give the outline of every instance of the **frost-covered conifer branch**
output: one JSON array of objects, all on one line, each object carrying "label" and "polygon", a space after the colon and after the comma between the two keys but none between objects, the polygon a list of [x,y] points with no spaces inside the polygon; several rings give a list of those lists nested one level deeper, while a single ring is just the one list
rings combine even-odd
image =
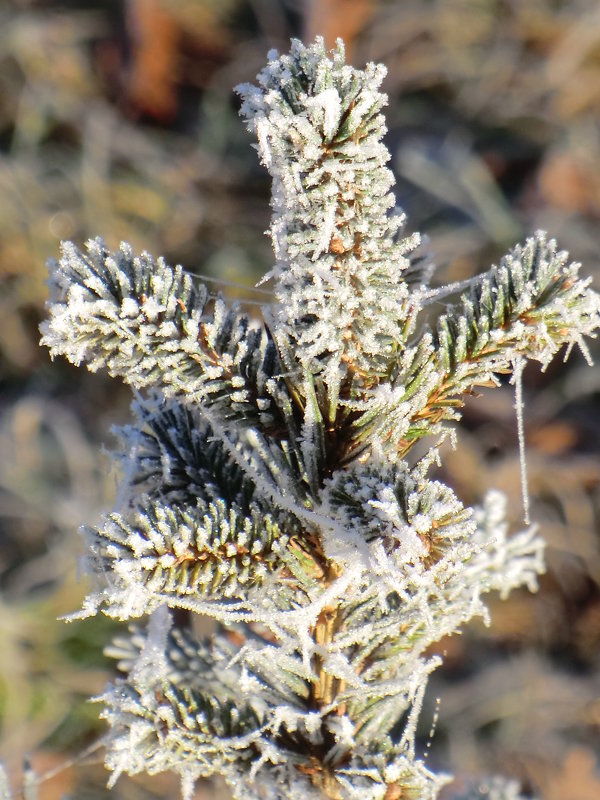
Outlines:
[{"label": "frost-covered conifer branch", "polygon": [[234,308],[228,309],[222,299],[211,296],[204,284],[196,285],[181,267],[171,268],[162,258],[156,261],[147,253],[136,256],[129,245],[123,243],[117,252],[111,253],[100,238],[87,242],[85,253],[69,242],[62,244],[61,259],[50,264],[50,316],[42,326],[42,343],[49,347],[52,355],[64,355],[74,364],[86,363],[92,372],[104,367],[112,375],[123,379],[137,389],[157,386],[167,395],[184,396],[195,403],[218,408],[224,420],[232,417],[249,425],[256,421],[267,427],[285,426],[282,409],[289,403],[276,349],[263,326],[250,325],[248,319]]},{"label": "frost-covered conifer branch", "polygon": [[[290,340],[294,359],[316,374],[324,370],[324,381],[335,396],[347,373],[358,375],[366,386],[384,377],[394,356],[413,329],[415,305],[404,277],[411,269],[410,255],[420,243],[418,235],[397,239],[405,216],[394,212],[393,175],[385,166],[390,156],[381,140],[386,130],[381,110],[387,99],[379,90],[386,68],[371,64],[363,72],[345,65],[342,41],[329,59],[321,38],[309,48],[295,40],[288,55],[273,54],[267,67],[258,76],[259,86],[245,85],[237,88],[243,99],[242,110],[250,129],[257,134],[261,158],[273,177],[273,217],[271,232],[277,262],[272,274],[279,305],[275,311],[274,327],[283,350]],[[331,403],[330,416],[335,415],[335,402]]]},{"label": "frost-covered conifer branch", "polygon": [[128,515],[113,513],[106,518],[101,528],[85,528],[89,548],[95,560],[94,569],[111,576],[110,592],[102,593],[97,599],[112,616],[128,618],[148,613],[165,603],[177,608],[179,599],[185,601],[190,596],[205,596],[205,603],[215,596],[220,600],[243,596],[248,588],[261,583],[265,574],[279,566],[277,554],[272,548],[275,541],[281,548],[287,544],[287,539],[271,516],[253,504],[245,515],[239,507],[217,500],[207,504],[199,500],[195,509],[165,506],[163,501],[142,496],[138,501],[139,506]]},{"label": "frost-covered conifer branch", "polygon": [[440,422],[459,419],[464,396],[478,386],[497,385],[499,374],[513,371],[519,359],[537,360],[545,367],[562,346],[578,344],[588,357],[583,336],[593,336],[600,325],[600,304],[598,294],[589,287],[590,281],[578,278],[580,264],[568,261],[568,253],[557,250],[556,242],[540,231],[502,259],[500,265],[479,277],[458,305],[448,307],[438,319],[432,335],[426,329],[417,344],[407,348],[399,360],[388,391],[375,393],[368,409],[352,421],[351,456],[375,438],[397,457],[403,457],[416,441],[425,436],[440,433]]},{"label": "frost-covered conifer branch", "polygon": [[[122,481],[115,510],[85,532],[90,550],[87,564],[99,582],[84,604],[83,615],[98,611],[125,620],[147,616],[149,622],[118,638],[110,649],[123,673],[101,697],[111,729],[106,763],[114,774],[174,770],[181,775],[183,797],[190,800],[196,778],[222,774],[239,800],[435,800],[448,777],[434,774],[418,754],[416,732],[428,675],[441,663],[430,647],[478,615],[488,620],[483,596],[494,589],[503,597],[519,586],[535,590],[543,565],[543,542],[534,527],[509,536],[503,495],[490,491],[477,508],[466,508],[451,488],[429,476],[430,457],[411,464],[405,456],[416,441],[458,418],[463,395],[534,358],[545,366],[563,345],[580,345],[600,327],[600,299],[552,240],[538,232],[484,275],[430,327],[420,321],[432,299],[452,292],[425,290],[429,269],[414,235],[402,238],[403,215],[396,213],[384,136],[382,66],[357,70],[345,64],[342,43],[329,55],[321,39],[307,47],[295,40],[288,55],[272,54],[256,86],[241,86],[242,110],[273,180],[274,303],[261,322],[252,322],[177,269],[125,245],[113,254],[97,239],[82,252],[69,243],[51,267],[52,295],[42,340],[53,352],[122,378],[137,390],[133,423],[120,429]],[[213,637],[198,640],[191,621],[196,613],[218,621]],[[499,800],[519,797],[515,786],[491,781],[486,796]]]},{"label": "frost-covered conifer branch", "polygon": [[[204,285],[196,286],[181,267],[171,268],[161,259],[155,261],[147,252],[136,257],[128,244],[122,244],[119,251],[111,253],[99,238],[86,244],[87,254],[68,242],[63,244],[61,260],[51,263],[49,320],[42,325],[43,341],[54,355],[64,355],[74,364],[86,363],[92,372],[104,366],[111,375],[120,377],[137,389],[155,388],[183,403],[193,403],[200,413],[209,411],[214,424],[256,430],[258,435],[269,434],[264,456],[273,462],[280,461],[309,492],[315,489],[324,466],[315,451],[305,466],[301,445],[304,413],[310,414],[312,432],[317,430],[311,402],[298,403],[298,390],[286,380],[277,349],[264,325],[252,324],[234,308],[228,309],[222,299],[211,297]],[[233,438],[240,440],[240,430]]]}]

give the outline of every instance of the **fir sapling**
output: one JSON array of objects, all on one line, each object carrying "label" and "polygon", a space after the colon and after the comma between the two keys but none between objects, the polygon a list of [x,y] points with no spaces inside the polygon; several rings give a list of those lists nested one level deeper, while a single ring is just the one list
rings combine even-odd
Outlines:
[{"label": "fir sapling", "polygon": [[[85,600],[82,616],[99,612],[132,624],[110,649],[123,673],[101,697],[110,729],[106,761],[113,784],[121,773],[177,771],[188,800],[197,778],[222,774],[236,799],[254,800],[395,800],[436,798],[449,776],[434,774],[416,751],[415,732],[428,676],[440,663],[430,646],[486,610],[482,596],[493,589],[504,595],[523,584],[533,590],[543,567],[543,543],[533,528],[508,536],[503,495],[491,491],[477,509],[466,508],[450,487],[428,476],[441,442],[459,416],[464,395],[536,360],[545,366],[564,345],[583,344],[600,326],[600,299],[553,240],[538,232],[469,284],[431,325],[430,305],[454,289],[428,289],[429,265],[419,252],[419,236],[403,236],[404,217],[396,208],[384,136],[382,65],[359,70],[345,64],[342,42],[329,54],[319,38],[308,47],[295,40],[288,55],[271,54],[255,85],[241,85],[242,112],[272,179],[273,300],[259,322],[228,305],[183,271],[125,245],[111,253],[99,238],[81,250],[68,242],[50,269],[51,300],[42,340],[53,353],[121,378],[135,389],[134,422],[120,430],[122,481],[118,507],[98,525],[85,528],[96,588]],[[215,634],[205,639],[194,634],[196,614],[215,619]],[[517,797],[509,783],[489,797]]]}]

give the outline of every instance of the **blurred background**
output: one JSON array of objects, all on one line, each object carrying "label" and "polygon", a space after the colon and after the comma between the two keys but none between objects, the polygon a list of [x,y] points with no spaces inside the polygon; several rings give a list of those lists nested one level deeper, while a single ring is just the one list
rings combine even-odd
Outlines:
[{"label": "blurred background", "polygon": [[[76,560],[84,551],[76,529],[110,507],[115,482],[104,448],[114,447],[110,426],[127,421],[130,392],[115,382],[51,359],[38,345],[38,325],[44,314],[46,261],[57,254],[59,240],[101,235],[114,247],[121,239],[223,282],[226,295],[246,298],[273,258],[267,238],[269,184],[238,115],[233,85],[253,79],[272,47],[287,50],[290,36],[345,38],[349,59],[358,67],[371,60],[387,63],[388,137],[399,203],[409,214],[409,229],[428,232],[438,267],[434,282],[461,280],[489,267],[513,244],[538,227],[549,230],[600,286],[600,5],[594,0],[69,0],[0,0],[0,755],[20,795],[23,758],[29,754],[40,800],[63,798],[133,800],[178,797],[177,782],[170,777],[122,779],[109,794],[98,740],[104,729],[90,696],[99,693],[114,668],[101,651],[117,627],[105,618],[67,624],[56,618],[79,608],[87,583],[78,580]],[[491,598],[492,626],[476,622],[438,647],[446,662],[432,679],[422,720],[424,753],[439,697],[439,720],[427,755],[432,768],[454,772],[459,788],[477,776],[504,773],[544,800],[598,800],[600,789],[600,366],[590,369],[576,351],[565,365],[559,358],[544,375],[533,365],[525,373],[525,418],[532,511],[548,543],[548,570],[536,595],[516,593],[506,602]],[[522,524],[513,388],[507,387],[469,400],[456,449],[445,453],[444,476],[467,504],[479,501],[490,485],[507,491],[515,529]],[[228,798],[223,786],[199,785],[197,799]],[[598,365],[600,347],[591,344]]]}]

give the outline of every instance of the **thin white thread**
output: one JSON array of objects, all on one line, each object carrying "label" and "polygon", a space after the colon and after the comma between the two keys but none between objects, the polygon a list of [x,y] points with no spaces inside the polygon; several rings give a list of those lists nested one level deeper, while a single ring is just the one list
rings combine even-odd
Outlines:
[{"label": "thin white thread", "polygon": [[274,295],[271,291],[257,288],[258,287],[249,286],[233,281],[229,281],[200,273],[183,270],[183,273],[191,277],[204,281],[242,290],[246,292],[252,292],[271,297]]},{"label": "thin white thread", "polygon": [[524,520],[526,525],[530,525],[530,505],[527,470],[525,444],[523,388],[522,378],[525,362],[524,357],[518,356],[513,363],[513,373],[512,382],[515,387],[515,401],[514,405],[516,413],[520,468],[521,486],[523,506]]},{"label": "thin white thread", "polygon": [[425,750],[424,759],[426,761],[429,755],[431,747],[432,741],[436,731],[439,718],[439,714],[441,701],[441,697],[437,697],[436,700],[435,708]]},{"label": "thin white thread", "polygon": [[28,759],[25,759],[24,770],[23,784],[21,788],[17,789],[17,795],[27,800],[33,790],[42,784],[50,780],[65,771],[81,763],[91,755],[106,744],[109,736],[106,735],[101,737],[79,753],[70,758],[66,759],[56,766],[39,775],[35,773],[30,764]]},{"label": "thin white thread", "polygon": [[484,276],[477,275],[462,281],[454,282],[437,288],[424,290],[421,294],[424,306],[440,299],[470,288],[481,282]]},{"label": "thin white thread", "polygon": [[[257,299],[247,298],[227,298],[231,301],[242,306],[257,306],[262,309],[270,310],[280,304],[273,297],[271,292],[247,286],[231,281],[227,281],[209,276],[199,273],[195,273],[183,269],[183,273],[199,282],[209,282],[226,287],[238,289],[245,292],[257,292],[261,294],[272,298],[270,301],[262,301]],[[209,291],[208,297],[214,300],[219,299],[219,295]]]}]

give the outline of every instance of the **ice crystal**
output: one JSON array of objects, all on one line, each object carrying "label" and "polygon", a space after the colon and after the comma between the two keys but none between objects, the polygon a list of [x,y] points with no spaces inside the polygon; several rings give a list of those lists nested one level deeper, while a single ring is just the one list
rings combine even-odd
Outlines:
[{"label": "ice crystal", "polygon": [[[384,137],[382,66],[355,69],[346,64],[342,42],[329,54],[319,38],[308,47],[295,40],[288,55],[272,53],[255,86],[241,86],[242,111],[273,181],[271,236],[277,261],[270,275],[276,300],[255,323],[178,268],[124,245],[114,254],[97,238],[82,249],[64,243],[59,262],[51,262],[49,317],[41,329],[50,352],[121,378],[136,390],[133,423],[119,430],[122,479],[116,508],[96,526],[85,526],[89,569],[98,579],[80,615],[99,612],[124,620],[141,620],[109,647],[122,673],[101,697],[110,730],[106,763],[114,774],[173,770],[181,775],[183,798],[191,798],[196,778],[222,774],[236,797],[245,800],[394,800],[434,800],[449,777],[432,773],[416,748],[416,728],[429,675],[440,663],[430,646],[478,615],[488,619],[483,595],[493,590],[504,596],[519,585],[535,590],[543,563],[543,543],[534,526],[509,536],[503,495],[491,490],[476,508],[466,508],[451,488],[429,474],[467,392],[514,372],[517,410],[522,411],[521,371],[529,358],[545,365],[564,346],[580,345],[600,327],[600,299],[555,242],[539,231],[482,275],[466,283],[429,290],[431,268],[417,237],[403,234],[404,215],[396,209]],[[421,311],[436,298],[460,295],[430,327]],[[197,613],[216,620],[214,635],[199,639],[190,620]],[[485,797],[518,797],[514,786],[494,783]],[[431,449],[418,461],[410,450],[427,436]]]}]

